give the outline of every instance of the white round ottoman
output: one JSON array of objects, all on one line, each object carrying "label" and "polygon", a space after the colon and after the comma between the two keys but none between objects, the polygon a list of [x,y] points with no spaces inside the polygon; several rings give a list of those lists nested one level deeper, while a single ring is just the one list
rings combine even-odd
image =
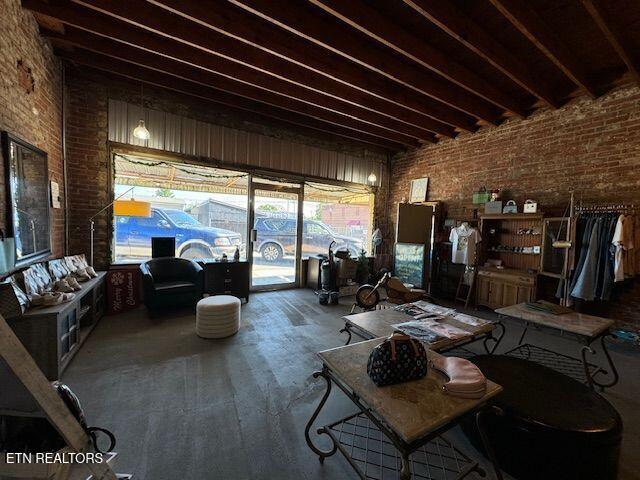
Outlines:
[{"label": "white round ottoman", "polygon": [[196,310],[196,332],[198,336],[205,338],[221,338],[231,336],[239,331],[241,314],[241,301],[237,297],[226,295],[218,295],[204,298],[197,303]]}]

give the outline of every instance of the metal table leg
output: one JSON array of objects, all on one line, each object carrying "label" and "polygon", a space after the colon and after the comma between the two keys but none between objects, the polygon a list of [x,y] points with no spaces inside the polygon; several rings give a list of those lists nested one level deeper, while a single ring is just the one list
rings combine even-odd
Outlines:
[{"label": "metal table leg", "polygon": [[411,464],[409,459],[409,455],[406,453],[401,453],[401,463],[402,465],[400,475],[400,479],[403,480],[411,480]]},{"label": "metal table leg", "polygon": [[[483,344],[486,351],[490,355],[494,353],[501,342],[506,332],[506,328],[502,322],[498,321],[496,324],[496,328],[500,327],[501,331],[497,339],[494,335],[494,332],[492,331],[490,336],[484,339]],[[490,349],[487,343],[490,340],[494,342],[494,346]]]},{"label": "metal table leg", "polygon": [[524,339],[526,334],[529,327],[529,322],[525,322],[525,327],[519,340],[518,345],[521,345]]},{"label": "metal table leg", "polygon": [[[481,438],[482,443],[488,458],[492,464],[495,476],[497,480],[503,480],[502,472],[499,467],[497,459],[486,433],[484,418],[488,409],[484,409],[476,412],[476,425]],[[497,415],[503,415],[503,411],[494,406],[489,408]]]},{"label": "metal table leg", "polygon": [[[332,447],[329,451],[324,451],[316,447],[313,443],[310,437],[309,432],[319,413],[326,402],[331,392],[332,382],[331,384],[331,379],[324,367],[322,371],[318,371],[313,373],[314,378],[321,376],[324,378],[327,384],[327,389],[321,400],[306,426],[305,431],[305,437],[308,447],[319,456],[319,461],[323,464],[324,459],[334,454],[337,450],[337,444],[332,436],[328,435],[332,442]],[[326,434],[325,430],[322,428],[317,430],[317,434]]]},{"label": "metal table leg", "polygon": [[589,387],[593,389],[594,385],[599,387],[602,393],[607,388],[612,387],[618,383],[619,379],[619,375],[614,363],[607,348],[605,340],[607,336],[614,336],[608,332],[603,335],[600,338],[602,350],[609,366],[612,377],[609,382],[600,382],[594,378],[599,372],[605,375],[609,375],[608,371],[601,368],[593,374],[590,372],[586,358],[586,353],[588,352],[593,355],[597,353],[588,345],[583,346],[581,353],[582,360],[587,380]]},{"label": "metal table leg", "polygon": [[348,324],[345,323],[345,326],[338,332],[341,333],[347,333],[348,337],[345,343],[345,345],[349,345],[352,339],[352,334]]}]

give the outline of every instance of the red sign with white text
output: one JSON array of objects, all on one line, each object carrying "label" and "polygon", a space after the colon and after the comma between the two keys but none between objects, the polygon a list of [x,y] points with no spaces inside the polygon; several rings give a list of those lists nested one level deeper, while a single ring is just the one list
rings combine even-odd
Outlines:
[{"label": "red sign with white text", "polygon": [[137,308],[140,304],[140,271],[137,269],[122,269],[118,270],[109,270],[107,273],[107,314],[111,315],[120,313]]}]

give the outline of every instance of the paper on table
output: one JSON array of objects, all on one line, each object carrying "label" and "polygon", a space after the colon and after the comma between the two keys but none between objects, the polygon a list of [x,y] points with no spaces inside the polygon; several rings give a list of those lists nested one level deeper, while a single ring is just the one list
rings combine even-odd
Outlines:
[{"label": "paper on table", "polygon": [[443,338],[432,331],[421,321],[411,321],[398,324],[392,325],[393,329],[405,334],[421,342],[429,344],[437,342]]},{"label": "paper on table", "polygon": [[444,307],[422,300],[413,303],[408,305],[412,305],[424,311],[424,312],[439,315],[450,315],[455,313],[455,309]]},{"label": "paper on table", "polygon": [[414,304],[426,312],[438,315],[449,315],[455,313],[455,309],[441,306],[424,301],[419,301]]},{"label": "paper on table", "polygon": [[488,320],[475,317],[461,313],[456,313],[451,316],[457,321],[473,326],[480,326],[485,325],[492,322]]},{"label": "paper on table", "polygon": [[[454,340],[470,336],[469,332],[451,325],[440,323],[434,319],[421,319],[408,322],[392,325],[393,328],[422,341],[428,341],[426,340],[422,340],[416,335],[426,335],[426,332],[430,332],[439,336]],[[438,317],[439,320],[443,320],[443,317]]]},{"label": "paper on table", "polygon": [[450,339],[455,340],[466,337],[470,336],[469,332],[451,325],[440,323],[434,320],[430,319],[423,319],[418,321],[422,323],[426,326],[425,327],[437,334]]},{"label": "paper on table", "polygon": [[411,303],[406,303],[392,308],[395,310],[400,311],[408,315],[415,317],[426,314],[426,312],[422,309]]}]

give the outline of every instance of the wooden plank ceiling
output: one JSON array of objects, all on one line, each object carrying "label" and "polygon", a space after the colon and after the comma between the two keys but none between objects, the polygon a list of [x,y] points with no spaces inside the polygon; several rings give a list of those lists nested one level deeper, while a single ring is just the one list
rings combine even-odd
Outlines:
[{"label": "wooden plank ceiling", "polygon": [[636,0],[369,0],[189,0],[22,0],[23,7],[34,12],[44,36],[50,38],[58,55],[74,63],[126,77],[236,108],[397,151],[501,122],[511,116],[525,117],[540,106],[560,107],[576,94],[596,97],[629,78],[640,84],[640,2]]}]

